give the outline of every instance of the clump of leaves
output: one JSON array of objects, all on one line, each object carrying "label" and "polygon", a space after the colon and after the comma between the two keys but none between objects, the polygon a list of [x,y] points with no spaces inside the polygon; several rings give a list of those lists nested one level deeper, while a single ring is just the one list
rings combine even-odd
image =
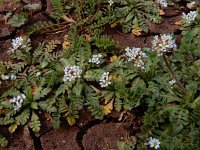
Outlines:
[{"label": "clump of leaves", "polygon": [[141,29],[137,32],[141,31],[148,32],[148,26],[146,23],[146,18],[154,23],[161,23],[161,18],[159,15],[159,10],[155,5],[153,1],[146,1],[142,2],[138,0],[128,1],[118,0],[114,6],[114,12],[116,15],[117,20],[113,23],[118,23],[122,24],[122,28],[123,32],[127,33],[128,32],[132,32],[132,33],[136,32],[137,29]]},{"label": "clump of leaves", "polygon": [[[198,36],[196,30],[200,30],[198,24],[194,25],[198,18],[199,14],[193,24],[187,25],[187,29],[182,32],[183,37],[179,46],[173,53],[164,54],[163,58],[152,55],[148,55],[153,63],[146,66],[151,66],[149,71],[147,68],[145,75],[145,82],[147,89],[148,93],[143,99],[145,103],[148,107],[143,117],[143,124],[141,128],[142,131],[140,135],[138,136],[140,140],[138,140],[135,149],[146,149],[149,147],[147,141],[148,137],[154,137],[161,142],[160,147],[162,149],[198,149],[200,144],[199,141],[199,109],[200,99],[199,95],[200,89],[199,90],[200,81],[198,68],[200,60],[200,58],[197,52],[199,49],[199,42],[195,41]],[[176,82],[172,82],[170,81],[176,77]],[[153,92],[152,96],[149,95]],[[184,44],[187,43],[188,45]]]},{"label": "clump of leaves", "polygon": [[0,147],[6,147],[8,143],[8,142],[5,137],[4,137],[0,135]]},{"label": "clump of leaves", "polygon": [[13,15],[8,21],[8,25],[9,24],[15,27],[19,27],[23,25],[27,19],[28,17],[27,13],[21,12],[21,13]]},{"label": "clump of leaves", "polygon": [[[24,125],[30,121],[30,126],[34,132],[39,132],[41,124],[37,113],[39,108],[44,110],[48,112],[55,112],[56,110],[55,106],[49,105],[52,103],[47,99],[46,108],[42,99],[52,90],[48,85],[51,84],[44,79],[46,78],[40,78],[38,72],[45,70],[48,65],[50,65],[49,62],[53,62],[59,58],[59,52],[52,52],[58,43],[57,41],[52,41],[46,44],[42,43],[33,51],[31,51],[31,45],[27,43],[13,52],[12,48],[9,52],[11,56],[14,60],[17,60],[16,63],[5,63],[7,72],[17,75],[17,79],[11,82],[11,84],[6,88],[10,89],[2,95],[1,94],[0,103],[1,109],[5,109],[5,113],[0,117],[1,125],[5,125],[10,124],[9,130],[12,134],[16,130],[19,125]],[[8,100],[19,95],[22,92],[26,97],[23,102],[22,108],[18,109],[14,109],[12,105]],[[48,71],[50,70],[46,70],[47,79],[48,77]],[[43,73],[45,72],[40,72]]]},{"label": "clump of leaves", "polygon": [[80,26],[87,26],[86,30],[91,34],[98,33],[100,28],[106,25],[111,25],[109,26],[114,27],[118,25],[122,26],[122,30],[126,33],[131,32],[136,35],[140,35],[142,31],[147,32],[148,32],[148,29],[147,20],[151,21],[154,23],[161,23],[161,18],[159,15],[159,10],[160,9],[155,6],[155,2],[151,1],[144,1],[142,2],[138,0],[118,0],[114,1],[113,5],[111,6],[105,1],[96,1],[92,0],[80,1],[81,2],[74,1],[66,3],[67,2],[63,2],[60,0],[53,0],[53,5],[55,9],[53,14],[52,14],[54,18],[59,19],[63,18],[63,17],[66,13],[74,10],[76,14],[77,21]]},{"label": "clump of leaves", "polygon": [[[32,12],[32,10],[38,9],[40,5],[37,3],[30,3],[30,1],[24,1],[23,3],[20,1],[12,1],[14,2],[9,2],[9,4],[7,5],[13,6],[12,10],[8,10],[11,11],[4,17],[6,22],[12,26],[15,27],[19,27],[23,25],[24,25],[28,18],[29,14],[33,13]],[[24,6],[22,5],[27,4]]]}]

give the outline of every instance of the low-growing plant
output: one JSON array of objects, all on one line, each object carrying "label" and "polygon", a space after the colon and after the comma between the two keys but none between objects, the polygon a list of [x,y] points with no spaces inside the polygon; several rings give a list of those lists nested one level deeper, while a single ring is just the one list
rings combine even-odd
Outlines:
[{"label": "low-growing plant", "polygon": [[[182,38],[180,45],[176,45],[174,33],[169,34],[155,35],[152,40],[152,47],[124,47],[124,50],[116,51],[115,42],[106,35],[102,35],[101,27],[109,24],[114,26],[119,23],[125,29],[129,32],[137,28],[146,31],[146,24],[139,24],[147,19],[154,21],[161,19],[157,13],[159,7],[154,5],[159,1],[144,1],[140,3],[136,0],[117,0],[112,3],[109,1],[96,1],[92,0],[82,1],[74,1],[70,2],[58,0],[53,0],[53,5],[56,11],[52,15],[58,21],[62,18],[70,24],[70,31],[63,43],[55,40],[41,43],[34,49],[28,36],[15,37],[12,41],[12,45],[8,52],[12,61],[4,62],[0,62],[1,88],[0,107],[0,125],[8,126],[8,130],[13,134],[19,126],[27,124],[35,132],[39,132],[41,127],[40,116],[40,112],[49,113],[52,118],[52,127],[59,127],[63,118],[67,121],[69,125],[74,125],[79,117],[79,111],[86,107],[96,119],[103,119],[105,115],[111,114],[112,110],[130,112],[135,108],[142,106],[146,108],[145,112],[140,112],[143,114],[141,132],[125,142],[119,141],[116,146],[121,150],[128,149],[144,149],[155,148],[175,150],[180,149],[199,149],[199,135],[200,99],[199,95],[200,91],[200,71],[199,67],[200,63],[199,46],[199,9],[188,16],[185,14],[182,21]],[[29,35],[47,29],[44,32],[65,27],[65,22],[56,24],[44,22],[33,24],[27,31]],[[77,14],[76,22],[67,15],[73,8]],[[7,143],[6,139],[0,135],[0,146],[5,146]],[[153,17],[159,17],[154,20]]]},{"label": "low-growing plant", "polygon": [[31,16],[32,10],[38,9],[39,8],[39,4],[37,3],[32,3],[29,1],[24,1],[23,3],[17,0],[17,1],[10,2],[9,6],[10,4],[12,7],[11,11],[10,9],[9,11],[5,17],[5,19],[6,17],[5,22],[8,24],[14,27],[19,27],[25,24],[27,20],[29,15]]},{"label": "low-growing plant", "polygon": [[148,29],[147,20],[151,21],[154,23],[161,23],[161,18],[159,14],[159,3],[153,1],[149,1],[129,0],[116,0],[109,4],[109,1],[96,1],[92,0],[80,1],[81,2],[75,1],[69,2],[58,0],[53,0],[54,11],[51,16],[57,20],[63,19],[68,21],[69,19],[65,19],[67,14],[69,14],[71,10],[75,9],[76,16],[76,20],[80,26],[88,28],[84,29],[91,34],[99,33],[100,29],[106,25],[110,25],[112,28],[118,25],[122,26],[122,30],[126,33],[131,32],[136,35],[140,35],[142,31],[147,33]]},{"label": "low-growing plant", "polygon": [[[158,64],[150,69],[156,71],[153,75],[149,81],[149,83],[147,79],[147,87],[150,91],[154,93],[154,96],[146,98],[145,103],[149,106],[143,117],[143,124],[141,128],[141,133],[137,136],[140,140],[135,145],[135,142],[130,142],[138,147],[135,149],[148,149],[148,147],[164,149],[199,149],[199,110],[200,106],[199,87],[200,82],[199,77],[199,57],[198,52],[199,42],[195,41],[199,34],[195,34],[195,36],[189,36],[194,34],[199,27],[198,23],[198,19],[199,13],[193,18],[194,21],[186,25],[187,29],[183,23],[183,36],[180,44],[175,51],[168,51],[164,53],[158,53],[159,58],[154,58],[151,60],[157,60],[152,64]],[[129,147],[130,143],[122,143],[122,144],[118,146],[120,150],[120,146]],[[154,37],[154,42],[152,42],[153,47],[151,48],[155,49],[154,45],[157,38]],[[188,28],[191,30],[187,30]]]},{"label": "low-growing plant", "polygon": [[8,142],[5,137],[4,137],[0,135],[0,147],[6,147],[8,143]]}]

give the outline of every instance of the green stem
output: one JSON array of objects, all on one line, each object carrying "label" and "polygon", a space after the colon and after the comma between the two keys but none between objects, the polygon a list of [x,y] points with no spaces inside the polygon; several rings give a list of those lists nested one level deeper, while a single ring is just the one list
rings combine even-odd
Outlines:
[{"label": "green stem", "polygon": [[184,95],[187,95],[187,91],[181,82],[179,81],[171,67],[165,55],[163,55],[163,57],[167,67],[169,70],[171,74],[176,81],[179,87],[181,88]]}]

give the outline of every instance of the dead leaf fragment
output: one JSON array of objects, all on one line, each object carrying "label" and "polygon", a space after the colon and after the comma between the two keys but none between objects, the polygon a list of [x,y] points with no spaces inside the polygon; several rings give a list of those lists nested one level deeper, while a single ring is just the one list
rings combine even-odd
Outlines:
[{"label": "dead leaf fragment", "polygon": [[33,97],[36,93],[37,88],[38,88],[36,84],[32,84],[31,87]]},{"label": "dead leaf fragment", "polygon": [[7,113],[6,112],[6,110],[4,109],[0,109],[0,115]]},{"label": "dead leaf fragment", "polygon": [[165,12],[164,11],[160,9],[159,12],[160,17],[161,16],[165,15]]},{"label": "dead leaf fragment", "polygon": [[113,109],[113,101],[115,100],[112,100],[104,106],[103,107],[103,111],[105,115],[107,115],[111,113]]},{"label": "dead leaf fragment", "polygon": [[181,21],[177,21],[176,23],[175,21],[175,25],[182,26],[182,25]]},{"label": "dead leaf fragment", "polygon": [[92,39],[90,35],[89,34],[85,34],[85,38],[88,42],[89,41]]},{"label": "dead leaf fragment", "polygon": [[75,118],[68,116],[70,117],[66,117],[67,120],[70,126],[73,126],[74,125],[76,121]]},{"label": "dead leaf fragment", "polygon": [[64,15],[62,17],[64,21],[71,23],[75,23],[75,21],[71,18],[68,17]]},{"label": "dead leaf fragment", "polygon": [[64,41],[62,45],[63,49],[68,49],[70,47],[70,43],[68,41]]},{"label": "dead leaf fragment", "polygon": [[137,35],[135,36],[140,36],[142,31],[139,27],[135,27],[137,28],[132,29],[132,34]]},{"label": "dead leaf fragment", "polygon": [[117,60],[117,56],[115,55],[110,57],[110,62],[113,62]]},{"label": "dead leaf fragment", "polygon": [[115,28],[117,25],[117,23],[115,22],[111,24],[110,25],[111,28]]},{"label": "dead leaf fragment", "polygon": [[193,10],[197,8],[197,6],[196,2],[192,1],[194,2],[187,3],[187,8],[190,8],[188,9]]}]

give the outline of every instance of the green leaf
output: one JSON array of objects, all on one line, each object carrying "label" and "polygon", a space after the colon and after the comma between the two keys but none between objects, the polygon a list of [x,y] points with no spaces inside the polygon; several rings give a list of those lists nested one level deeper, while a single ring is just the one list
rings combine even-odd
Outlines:
[{"label": "green leaf", "polygon": [[122,103],[123,104],[121,99],[118,97],[115,98],[114,106],[117,111],[120,111],[122,107]]},{"label": "green leaf", "polygon": [[28,108],[26,109],[19,115],[15,118],[17,123],[23,125],[25,125],[28,120],[30,116],[30,109]]},{"label": "green leaf", "polygon": [[3,101],[2,103],[1,101],[1,106],[3,106],[5,108],[10,108],[11,109],[13,107],[11,103],[8,101]]},{"label": "green leaf", "polygon": [[44,110],[50,113],[58,111],[57,110],[55,106],[53,106],[55,102],[55,99],[47,99],[47,100],[39,102],[39,104],[38,105]]},{"label": "green leaf", "polygon": [[41,123],[40,122],[39,117],[34,113],[36,112],[32,111],[31,121],[30,126],[33,130],[35,132],[39,132],[40,130]]},{"label": "green leaf", "polygon": [[60,118],[61,116],[59,111],[58,111],[52,114],[53,119],[52,122],[53,129],[54,128],[59,128],[60,124]]},{"label": "green leaf", "polygon": [[0,135],[0,147],[6,147],[8,143],[8,142],[5,137],[4,137]]},{"label": "green leaf", "polygon": [[44,98],[47,94],[48,96],[48,94],[51,90],[51,88],[43,88],[45,89],[38,88],[35,93],[35,94],[33,98],[35,100],[40,100],[40,98]]},{"label": "green leaf", "polygon": [[75,93],[77,97],[80,97],[83,89],[84,84],[83,83],[82,84],[80,80],[78,81],[77,82],[73,89],[73,93]]},{"label": "green leaf", "polygon": [[124,22],[126,23],[127,22],[131,20],[135,15],[135,11],[131,11],[126,18]]},{"label": "green leaf", "polygon": [[63,66],[71,66],[71,64],[69,60],[62,58],[61,57],[60,61]]},{"label": "green leaf", "polygon": [[38,106],[36,102],[32,102],[31,104],[31,108],[36,109],[38,109]]},{"label": "green leaf", "polygon": [[47,60],[43,60],[40,64],[40,68],[42,69],[46,67],[49,63]]},{"label": "green leaf", "polygon": [[11,16],[13,17],[9,19],[8,24],[9,24],[15,27],[19,27],[23,25],[27,19],[28,17],[27,13],[22,12],[18,14]]},{"label": "green leaf", "polygon": [[72,88],[72,84],[69,82],[67,83],[61,84],[60,86],[56,91],[55,97],[59,96],[60,94],[64,94],[71,86]]}]

